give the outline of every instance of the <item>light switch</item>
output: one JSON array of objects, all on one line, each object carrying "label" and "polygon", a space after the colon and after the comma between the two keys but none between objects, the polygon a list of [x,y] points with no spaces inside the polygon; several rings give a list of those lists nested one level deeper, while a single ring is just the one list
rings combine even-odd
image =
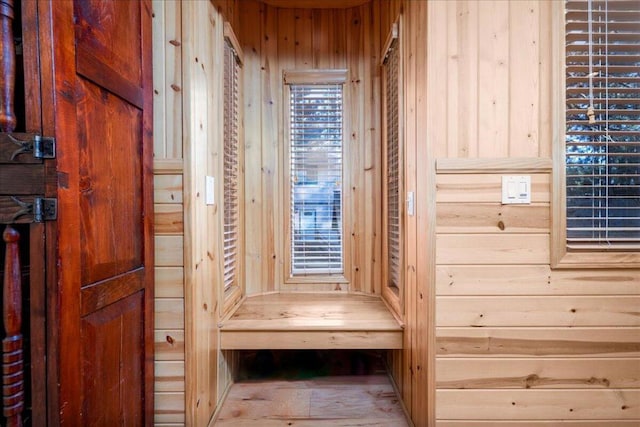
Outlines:
[{"label": "light switch", "polygon": [[213,176],[206,176],[205,179],[205,201],[206,205],[214,205],[215,201],[215,180]]},{"label": "light switch", "polygon": [[407,201],[406,199],[407,205],[407,214],[412,217],[415,213],[415,199],[414,192],[407,192]]},{"label": "light switch", "polygon": [[502,176],[502,204],[527,204],[531,203],[531,176]]},{"label": "light switch", "polygon": [[522,180],[518,182],[518,188],[519,188],[518,192],[519,197],[527,197],[528,193],[528,186],[526,181],[522,181]]}]

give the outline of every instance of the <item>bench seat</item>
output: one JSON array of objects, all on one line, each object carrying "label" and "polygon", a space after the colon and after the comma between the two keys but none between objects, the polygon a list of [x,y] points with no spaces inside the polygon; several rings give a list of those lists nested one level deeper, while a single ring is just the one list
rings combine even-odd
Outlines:
[{"label": "bench seat", "polygon": [[230,316],[221,322],[221,350],[290,349],[402,349],[403,327],[380,297],[358,294],[298,293],[274,293],[247,297]]}]

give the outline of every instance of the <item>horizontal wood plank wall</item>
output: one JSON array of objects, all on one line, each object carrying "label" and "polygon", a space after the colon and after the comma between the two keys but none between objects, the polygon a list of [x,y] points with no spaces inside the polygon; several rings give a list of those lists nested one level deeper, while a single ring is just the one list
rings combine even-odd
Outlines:
[{"label": "horizontal wood plank wall", "polygon": [[156,251],[155,262],[155,398],[156,406],[154,424],[160,426],[185,425],[185,374],[184,329],[184,270],[183,247],[184,226],[183,221],[183,175],[182,142],[181,9],[178,1],[153,0],[153,12],[154,131],[154,183],[155,187],[154,210],[155,244]]},{"label": "horizontal wood plank wall", "polygon": [[[436,409],[437,426],[476,426],[499,425],[535,426],[554,425],[625,426],[640,422],[640,270],[550,270],[551,161],[552,130],[550,126],[551,100],[549,67],[552,60],[550,2],[433,1],[430,8],[429,75],[429,124],[428,133],[439,159],[436,182]],[[533,181],[531,205],[501,205],[501,175],[531,175]]]},{"label": "horizontal wood plank wall", "polygon": [[344,87],[350,98],[349,121],[345,134],[353,158],[345,170],[350,175],[351,189],[345,189],[345,206],[351,206],[351,221],[345,225],[347,238],[351,239],[351,268],[347,275],[352,279],[348,291],[380,294],[380,230],[381,226],[379,116],[380,81],[379,59],[380,49],[377,33],[378,19],[370,4],[347,9],[292,9],[276,8],[254,0],[237,2],[239,10],[235,12],[240,18],[238,34],[245,56],[245,183],[246,227],[246,290],[248,295],[273,291],[333,291],[336,285],[283,285],[283,239],[286,231],[282,229],[283,208],[286,195],[282,193],[284,160],[283,155],[284,134],[283,123],[283,69],[345,68],[349,69],[349,80]]}]

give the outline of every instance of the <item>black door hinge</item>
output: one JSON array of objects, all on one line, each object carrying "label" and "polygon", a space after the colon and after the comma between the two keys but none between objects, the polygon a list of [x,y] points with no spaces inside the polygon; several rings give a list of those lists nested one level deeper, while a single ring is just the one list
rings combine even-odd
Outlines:
[{"label": "black door hinge", "polygon": [[15,134],[17,137],[12,134],[7,133],[2,135],[2,139],[19,147],[11,153],[10,160],[13,160],[20,155],[25,154],[32,153],[33,157],[37,159],[54,159],[56,156],[56,145],[55,138],[51,137],[46,137],[35,134]]},{"label": "black door hinge", "polygon": [[33,218],[33,222],[39,223],[46,221],[52,221],[57,219],[57,199],[51,198],[35,197],[32,203],[22,201],[16,197],[10,197],[21,209],[12,216],[14,221],[26,215],[31,215]]},{"label": "black door hinge", "polygon": [[55,138],[51,137],[46,137],[38,135],[34,135],[33,153],[34,157],[40,159],[54,159],[56,156],[56,145]]}]

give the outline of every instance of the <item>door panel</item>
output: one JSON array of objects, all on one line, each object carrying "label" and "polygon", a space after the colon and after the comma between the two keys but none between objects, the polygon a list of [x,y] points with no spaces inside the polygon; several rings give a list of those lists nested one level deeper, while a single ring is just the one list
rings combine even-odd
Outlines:
[{"label": "door panel", "polygon": [[138,426],[143,425],[143,389],[139,380],[143,362],[139,348],[145,342],[142,327],[144,322],[141,314],[143,310],[142,292],[138,292],[87,316],[82,319],[83,365],[83,387],[86,394],[83,404],[86,425],[97,426],[108,426],[117,425]]},{"label": "door panel", "polygon": [[135,237],[141,235],[143,222],[142,211],[142,173],[140,156],[142,140],[142,111],[92,83],[80,78],[78,90],[77,115],[83,119],[78,121],[78,141],[80,152],[80,204],[82,227],[82,286],[132,270],[143,263],[142,241]]},{"label": "door panel", "polygon": [[[74,2],[76,25],[76,39],[78,54],[78,70],[92,68],[83,62],[97,61],[110,72],[114,72],[131,85],[141,87],[142,72],[141,65],[141,14],[139,2],[133,1],[121,1],[86,0]],[[87,78],[100,78],[93,73],[88,72]]]},{"label": "door panel", "polygon": [[153,425],[153,324],[152,151],[151,10],[150,1],[91,0],[39,0],[45,14],[40,21],[50,16],[54,91],[53,113],[58,151],[58,294],[55,302],[59,308],[58,344],[59,422],[63,425],[130,426]]}]

